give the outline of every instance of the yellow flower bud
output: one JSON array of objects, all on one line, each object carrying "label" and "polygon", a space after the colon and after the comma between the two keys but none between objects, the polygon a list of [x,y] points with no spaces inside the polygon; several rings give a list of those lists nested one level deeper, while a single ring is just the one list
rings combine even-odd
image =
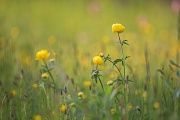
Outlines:
[{"label": "yellow flower bud", "polygon": [[101,65],[103,62],[102,58],[99,56],[95,56],[93,59],[93,63],[97,65]]},{"label": "yellow flower bud", "polygon": [[49,74],[47,73],[43,73],[41,76],[42,78],[47,79],[49,76]]},{"label": "yellow flower bud", "polygon": [[108,82],[107,80],[107,85],[112,85],[113,83],[112,79],[111,81],[110,79]]},{"label": "yellow flower bud", "polygon": [[79,92],[78,94],[78,98],[81,99],[81,98],[84,99],[86,98],[86,96],[83,92]]},{"label": "yellow flower bud", "polygon": [[36,60],[43,60],[47,59],[50,55],[50,53],[46,50],[41,50],[37,52],[36,55]]},{"label": "yellow flower bud", "polygon": [[116,111],[116,109],[112,108],[110,111],[112,115],[114,115]]},{"label": "yellow flower bud", "polygon": [[112,32],[116,33],[120,33],[124,32],[125,28],[123,25],[116,23],[117,24],[113,24],[112,27]]}]

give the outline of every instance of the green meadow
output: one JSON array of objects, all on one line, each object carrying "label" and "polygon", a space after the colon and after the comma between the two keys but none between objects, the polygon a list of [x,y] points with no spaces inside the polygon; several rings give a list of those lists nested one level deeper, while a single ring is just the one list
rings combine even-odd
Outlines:
[{"label": "green meadow", "polygon": [[[0,120],[179,120],[180,116],[180,36],[180,31],[178,26],[180,26],[180,2],[177,0],[50,0],[1,0],[0,3]],[[111,26],[116,23],[121,24],[126,28],[122,32],[114,33]]]}]

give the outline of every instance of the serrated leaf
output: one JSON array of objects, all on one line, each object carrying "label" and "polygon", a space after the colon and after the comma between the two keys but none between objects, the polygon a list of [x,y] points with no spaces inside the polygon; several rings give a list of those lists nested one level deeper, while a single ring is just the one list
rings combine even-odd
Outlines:
[{"label": "serrated leaf", "polygon": [[122,40],[121,44],[124,45],[124,44],[129,45],[127,42],[129,40]]},{"label": "serrated leaf", "polygon": [[169,60],[170,63],[175,66],[180,68],[180,66],[173,61],[171,60]]},{"label": "serrated leaf", "polygon": [[122,62],[122,59],[117,59],[113,61],[113,65],[115,65],[119,62]]}]

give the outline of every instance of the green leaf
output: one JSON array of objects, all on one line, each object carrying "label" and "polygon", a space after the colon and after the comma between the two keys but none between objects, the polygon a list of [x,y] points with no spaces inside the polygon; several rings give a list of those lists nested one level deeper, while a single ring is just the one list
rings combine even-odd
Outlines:
[{"label": "green leaf", "polygon": [[126,42],[129,40],[122,40],[121,43],[121,45],[125,45],[123,44],[130,45]]},{"label": "green leaf", "polygon": [[180,68],[180,66],[173,61],[171,60],[169,60],[170,63],[175,66]]},{"label": "green leaf", "polygon": [[113,65],[115,65],[119,62],[122,62],[122,59],[117,59],[113,61]]}]

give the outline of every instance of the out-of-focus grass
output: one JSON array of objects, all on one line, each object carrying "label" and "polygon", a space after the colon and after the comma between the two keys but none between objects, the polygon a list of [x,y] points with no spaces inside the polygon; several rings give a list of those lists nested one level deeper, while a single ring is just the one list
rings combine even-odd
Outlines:
[{"label": "out-of-focus grass", "polygon": [[[40,81],[40,73],[41,63],[35,60],[35,52],[41,49],[48,49],[51,53],[51,58],[55,58],[57,64],[52,74],[55,75],[58,85],[63,88],[65,85],[68,89],[68,93],[76,96],[77,92],[83,91],[89,96],[87,104],[75,100],[78,107],[77,113],[71,113],[80,116],[86,116],[90,118],[98,117],[98,112],[103,114],[98,118],[101,119],[104,115],[108,120],[113,116],[109,114],[109,109],[115,105],[110,104],[109,99],[101,94],[100,86],[96,84],[97,90],[97,94],[92,94],[88,87],[83,86],[83,82],[90,79],[90,72],[93,67],[92,62],[92,57],[102,52],[110,55],[114,59],[121,56],[117,36],[111,32],[111,25],[114,23],[121,23],[127,28],[121,37],[128,40],[130,46],[125,47],[126,54],[132,56],[127,61],[127,65],[131,67],[126,71],[134,82],[130,84],[130,99],[134,112],[130,113],[133,117],[136,105],[139,105],[144,115],[142,119],[148,118],[153,119],[176,118],[178,113],[174,105],[169,105],[174,102],[168,90],[160,78],[160,74],[156,70],[164,68],[168,79],[172,75],[176,81],[170,81],[175,89],[179,87],[179,78],[176,78],[175,72],[177,68],[173,66],[173,70],[169,70],[169,59],[176,61],[176,53],[179,52],[179,44],[177,40],[178,13],[172,9],[172,1],[162,1],[158,0],[146,1],[141,0],[113,1],[108,0],[100,1],[85,1],[81,0],[77,1],[39,1],[18,1],[2,0],[0,6],[0,71],[0,86],[1,90],[0,94],[0,111],[3,119],[15,118],[18,119],[31,119],[34,115],[39,114],[42,116],[51,116],[50,111],[45,109],[45,105],[43,93],[40,89],[33,89],[32,84]],[[106,64],[100,67],[104,71],[103,84],[106,84],[107,80],[115,78],[118,73],[114,72],[111,65]],[[154,102],[159,102],[162,109],[152,110]],[[55,106],[52,105],[56,114],[56,119],[59,118],[59,105]],[[150,75],[150,83],[146,81],[146,74],[147,70]],[[11,90],[17,90],[16,98],[11,94]],[[103,108],[105,105],[108,109],[104,111],[99,112],[99,108]],[[146,49],[148,53],[148,60],[146,61],[145,53]],[[148,61],[150,69],[145,69]],[[16,113],[13,118],[11,113]],[[116,113],[114,118],[119,117]],[[147,88],[147,98],[145,88]],[[97,114],[92,114],[95,110]],[[75,84],[71,84],[73,80]],[[107,91],[111,91],[106,87]],[[27,95],[27,102],[25,101]],[[10,112],[5,114],[8,110]],[[21,100],[24,102],[19,102]]]}]

